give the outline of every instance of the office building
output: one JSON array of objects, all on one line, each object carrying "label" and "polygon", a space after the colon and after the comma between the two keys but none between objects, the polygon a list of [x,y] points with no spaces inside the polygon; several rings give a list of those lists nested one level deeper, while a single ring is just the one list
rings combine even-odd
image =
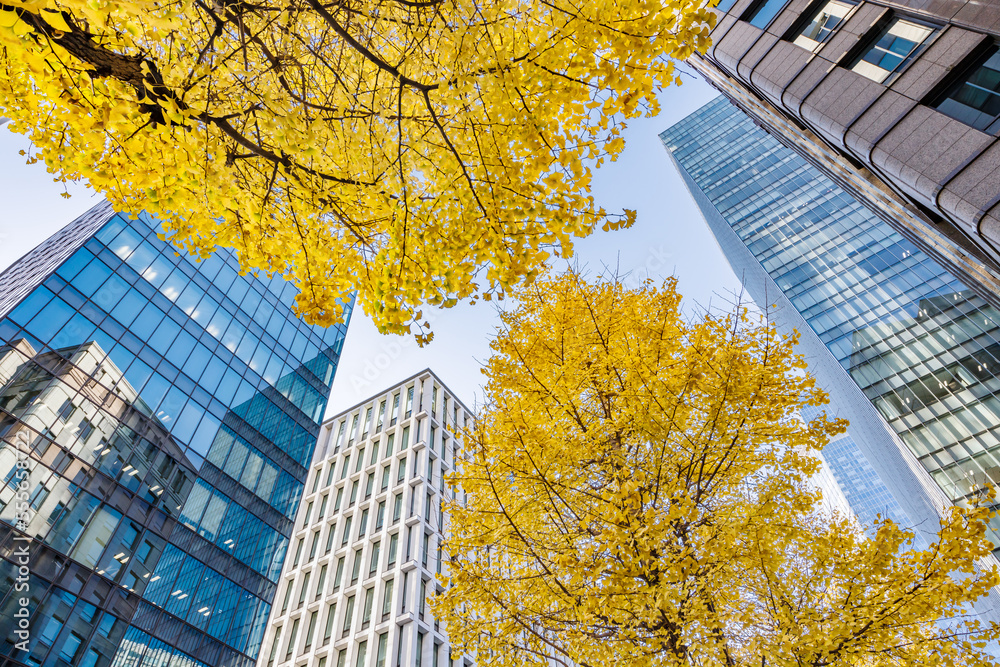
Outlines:
[{"label": "office building", "polygon": [[441,589],[436,577],[447,567],[442,558],[441,537],[448,518],[441,501],[452,497],[444,479],[462,455],[461,431],[472,418],[470,411],[427,369],[324,422],[301,509],[295,522],[292,556],[286,563],[269,623],[259,667],[456,667],[469,662],[451,654],[447,636],[428,608],[427,598]]},{"label": "office building", "polygon": [[[871,532],[877,520],[887,518],[902,526],[910,525],[910,520],[851,436],[850,431],[834,436],[821,452],[823,470],[820,475],[825,477],[824,472],[829,474],[830,482],[819,484],[825,498],[828,494],[834,498],[828,504],[831,508],[848,512],[855,517],[861,527]],[[802,411],[803,417],[810,420],[826,409],[807,405]]]},{"label": "office building", "polygon": [[[6,627],[0,650],[6,664],[98,667],[154,665],[250,667],[257,656],[345,334],[346,323],[327,329],[307,326],[291,312],[295,289],[279,277],[240,276],[234,255],[224,250],[201,262],[158,239],[159,225],[144,214],[133,220],[101,203],[0,274],[0,581],[0,619],[26,618],[30,630],[24,643]],[[22,582],[17,566],[26,564],[31,574]]]},{"label": "office building", "polygon": [[[800,348],[821,385],[832,395],[831,412],[850,420],[849,436],[885,485],[917,531],[929,536],[936,530],[940,507],[973,499],[986,482],[1000,482],[1000,396],[999,313],[958,279],[794,152],[761,129],[720,96],[660,135],[726,256],[757,304],[766,309],[781,329],[801,332]],[[989,533],[998,546],[1000,523],[994,518]],[[860,517],[871,509],[855,510]]]},{"label": "office building", "polygon": [[1000,303],[1000,179],[996,176],[1000,157],[1000,0],[967,0],[720,0],[710,51],[689,61],[701,74],[783,143],[794,149],[913,244],[997,307]]}]

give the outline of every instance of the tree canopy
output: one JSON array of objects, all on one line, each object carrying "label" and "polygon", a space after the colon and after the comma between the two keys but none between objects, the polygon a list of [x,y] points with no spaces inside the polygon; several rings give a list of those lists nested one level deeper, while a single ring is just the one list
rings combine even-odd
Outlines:
[{"label": "tree canopy", "polygon": [[809,482],[820,464],[814,453],[846,425],[823,414],[806,423],[800,408],[827,402],[794,349],[794,340],[747,310],[689,320],[682,316],[674,280],[629,291],[616,282],[588,282],[569,274],[538,281],[506,315],[487,367],[486,405],[466,439],[466,456],[448,482],[460,491],[448,507],[451,523],[444,548],[451,558],[445,591],[432,603],[454,646],[489,665],[634,665],[784,667],[936,665],[998,665],[980,647],[1000,634],[1000,627],[963,614],[1000,581],[995,568],[976,568],[992,549],[985,535],[989,512],[982,507],[950,508],[943,516],[936,540],[926,551],[912,546],[913,533],[884,519],[866,535],[851,517],[821,509],[819,490]]},{"label": "tree canopy", "polygon": [[494,293],[535,275],[552,252],[570,255],[574,236],[631,223],[634,213],[608,214],[589,195],[592,167],[620,153],[625,119],[656,110],[655,92],[678,80],[671,60],[706,48],[714,16],[699,0],[280,0],[4,0],[0,6],[0,115],[10,116],[13,130],[30,133],[33,146],[28,161],[41,160],[61,179],[85,178],[122,211],[146,210],[162,218],[172,240],[202,255],[219,245],[236,249],[244,266],[282,273],[302,289],[297,306],[311,323],[329,324],[341,317],[341,303],[352,291],[383,332],[408,332],[423,303],[446,305]]}]

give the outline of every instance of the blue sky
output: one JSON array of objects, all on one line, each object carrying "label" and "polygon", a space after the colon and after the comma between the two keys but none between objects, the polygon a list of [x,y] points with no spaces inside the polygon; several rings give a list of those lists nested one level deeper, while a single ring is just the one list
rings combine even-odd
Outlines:
[{"label": "blue sky", "polygon": [[[680,289],[692,309],[695,303],[707,305],[713,296],[730,294],[740,286],[661,145],[657,134],[715,97],[715,91],[698,79],[686,77],[684,84],[661,93],[662,110],[657,118],[633,120],[626,134],[626,147],[620,159],[599,169],[596,175],[594,194],[598,204],[610,211],[633,208],[639,213],[636,224],[629,230],[595,234],[577,243],[575,261],[592,273],[601,273],[605,265],[616,269],[630,281],[677,275]],[[380,335],[359,310],[352,320],[327,414],[344,409],[428,366],[469,406],[482,398],[480,366],[489,354],[489,344],[498,320],[491,304],[483,302],[430,313],[436,340],[421,350],[410,338]],[[57,184],[41,163],[27,166],[19,151],[27,147],[28,139],[4,128],[0,128],[0,176],[4,209],[0,216],[0,270],[101,200],[82,184]],[[68,200],[59,195],[66,189],[72,195]]]}]

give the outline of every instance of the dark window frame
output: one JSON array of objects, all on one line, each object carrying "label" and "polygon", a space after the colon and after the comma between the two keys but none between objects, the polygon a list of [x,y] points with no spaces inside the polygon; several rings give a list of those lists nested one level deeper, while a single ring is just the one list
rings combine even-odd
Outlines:
[{"label": "dark window frame", "polygon": [[[800,15],[792,24],[790,28],[781,36],[782,41],[792,42],[801,35],[804,30],[813,22],[818,14],[829,4],[831,0],[814,0]],[[830,36],[822,42],[819,42],[821,46],[827,44],[834,33],[840,30],[853,15],[856,9],[852,9],[836,27],[830,32]],[[851,5],[856,8],[860,5],[859,0],[835,0],[844,4]]]},{"label": "dark window frame", "polygon": [[987,134],[996,135],[996,131],[990,132],[989,127],[1000,121],[1000,114],[996,115],[986,129],[979,129],[939,109],[939,107],[967,82],[970,76],[1000,51],[1000,38],[986,37],[974,48],[955,66],[942,79],[924,98],[921,103],[957,121]]},{"label": "dark window frame", "polygon": [[858,41],[844,55],[836,64],[844,69],[851,70],[871,51],[888,31],[897,19],[930,29],[931,32],[915,51],[910,54],[880,82],[875,81],[881,85],[888,87],[908,70],[914,61],[930,47],[943,32],[943,25],[894,10],[890,10],[863,33]]},{"label": "dark window frame", "polygon": [[772,0],[775,2],[782,2],[781,7],[777,9],[772,17],[763,25],[759,26],[752,23],[771,0],[754,0],[740,15],[739,20],[744,21],[763,31],[765,31],[789,5],[790,0]]}]

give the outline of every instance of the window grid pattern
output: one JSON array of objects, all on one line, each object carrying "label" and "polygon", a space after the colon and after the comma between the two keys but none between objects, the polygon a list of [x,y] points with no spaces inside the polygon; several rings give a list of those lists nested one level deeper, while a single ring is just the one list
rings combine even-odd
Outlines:
[{"label": "window grid pattern", "polygon": [[[316,600],[300,609],[274,609],[264,646],[283,646],[294,619],[305,619],[312,611],[329,609],[335,616],[321,619],[316,626],[338,629],[328,643],[317,637],[310,652],[302,654],[300,645],[289,662],[276,665],[315,666],[325,659],[331,664],[342,659],[348,666],[356,663],[367,647],[377,647],[367,662],[386,663],[386,656],[397,656],[403,666],[419,665],[417,632],[433,636],[437,645],[448,645],[445,631],[418,598],[438,591],[437,572],[447,572],[440,555],[441,524],[449,519],[439,511],[444,477],[461,455],[461,432],[472,415],[431,372],[426,371],[325,422],[318,449],[326,453],[309,474],[326,482],[302,500],[304,506],[327,493],[349,495],[353,484],[367,487],[369,480],[377,480],[370,495],[359,491],[356,503],[306,517],[303,510],[297,519],[295,537],[308,536],[318,529],[323,543],[333,536],[334,550],[296,566],[286,565],[280,586],[297,591],[311,572],[327,568],[344,571],[342,583],[339,573],[325,591],[316,591]],[[366,439],[355,417],[378,412],[383,402],[388,409],[380,432],[373,428]],[[431,641],[421,647],[423,664],[432,664]],[[357,429],[338,439],[344,423]],[[454,665],[472,664],[467,658],[456,658]],[[306,638],[299,637],[296,641],[303,646]]]},{"label": "window grid pattern", "polygon": [[[983,483],[1000,479],[1000,314],[953,276],[794,153],[761,130],[720,97],[660,135],[664,143],[839,362],[950,499],[960,503],[969,500]],[[991,539],[999,545],[1000,520],[991,521]]]},{"label": "window grid pattern", "polygon": [[[27,443],[34,461],[26,475],[16,471],[13,446],[0,450],[0,538],[15,530],[14,488],[22,481],[30,485],[35,515],[18,529],[69,558],[50,581],[37,580],[38,596],[64,595],[74,600],[70,617],[85,616],[104,586],[121,590],[122,601],[69,641],[33,648],[39,664],[56,661],[64,653],[82,664],[104,667],[127,660],[249,666],[255,663],[332,379],[347,326],[320,329],[303,324],[290,310],[296,291],[281,279],[239,274],[235,258],[225,250],[201,262],[160,240],[158,223],[142,213],[134,220],[100,204],[0,275],[0,282],[20,299],[0,304],[0,434],[6,443]],[[90,573],[94,578],[86,596],[76,597]],[[0,605],[12,604],[9,587],[0,594]]]}]

